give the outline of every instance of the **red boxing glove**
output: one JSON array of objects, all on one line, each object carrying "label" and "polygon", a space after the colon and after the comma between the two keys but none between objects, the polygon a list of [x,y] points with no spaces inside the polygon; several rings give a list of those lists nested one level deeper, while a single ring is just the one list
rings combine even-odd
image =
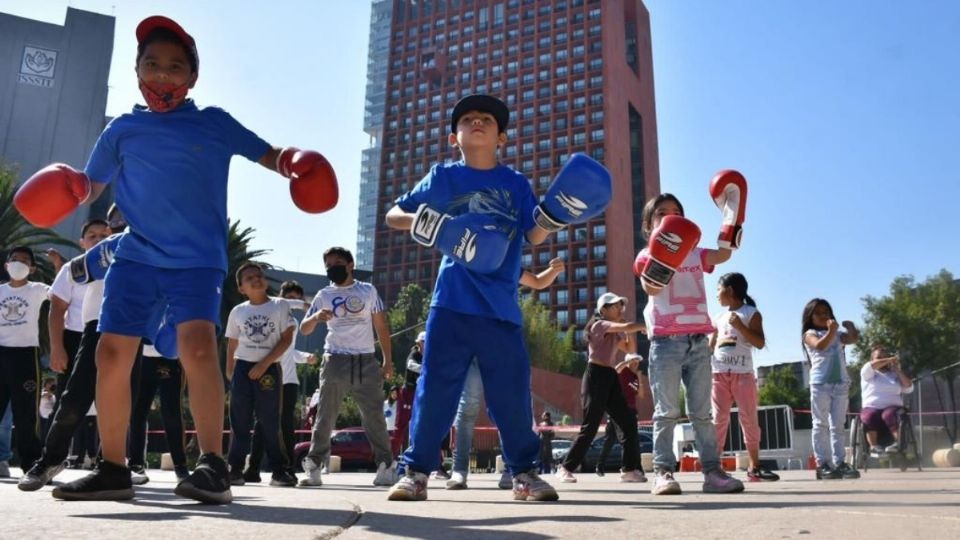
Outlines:
[{"label": "red boxing glove", "polygon": [[745,220],[745,211],[747,196],[747,184],[743,175],[736,170],[724,170],[717,173],[710,183],[710,193],[718,207],[722,212],[722,225],[717,244],[721,248],[734,250],[740,247],[742,232],[742,225]]},{"label": "red boxing glove", "polygon": [[644,263],[639,256],[634,264],[634,273],[651,286],[658,288],[667,286],[676,270],[697,245],[700,239],[701,233],[697,225],[683,217],[674,215],[663,217],[659,227],[652,232],[648,246],[649,255]]},{"label": "red boxing glove", "polygon": [[339,194],[336,176],[332,167],[322,155],[313,151],[303,151],[292,147],[288,147],[280,152],[277,159],[277,171],[282,175],[291,179],[290,186],[291,198],[298,208],[308,213],[321,213],[329,210],[336,206]]},{"label": "red boxing glove", "polygon": [[56,163],[47,166],[34,174],[19,188],[14,197],[14,205],[23,217],[35,227],[48,228],[55,226],[68,216],[89,197],[91,190],[91,183],[86,175],[65,164]]}]

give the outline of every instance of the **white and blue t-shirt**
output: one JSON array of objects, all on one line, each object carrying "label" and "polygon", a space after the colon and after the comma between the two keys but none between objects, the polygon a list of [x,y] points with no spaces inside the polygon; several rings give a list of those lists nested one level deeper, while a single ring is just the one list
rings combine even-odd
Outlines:
[{"label": "white and blue t-shirt", "polygon": [[372,314],[384,312],[384,306],[375,287],[369,283],[355,280],[348,286],[329,285],[318,292],[304,318],[324,309],[332,311],[333,318],[326,322],[328,330],[324,347],[324,353],[355,354],[375,353],[375,341],[372,323]]},{"label": "white and blue t-shirt", "polygon": [[115,118],[102,132],[85,167],[85,173],[95,183],[114,183],[116,201],[129,225],[129,233],[119,244],[115,257],[161,268],[217,268],[226,271],[227,219],[227,179],[232,155],[241,155],[256,162],[270,149],[269,144],[243,126],[224,110],[214,107],[198,109],[192,100],[188,100],[171,112],[159,113],[138,105],[131,112]]},{"label": "white and blue t-shirt", "polygon": [[420,205],[425,203],[435,210],[454,216],[469,213],[487,214],[495,218],[511,242],[503,263],[499,269],[487,274],[476,273],[444,256],[440,265],[431,305],[462,313],[522,324],[522,318],[518,300],[518,283],[521,273],[521,251],[526,232],[535,226],[532,214],[537,201],[528,178],[503,164],[488,170],[473,169],[461,161],[448,164],[437,164],[413,189],[396,200],[396,204],[405,212],[416,212]]},{"label": "white and blue t-shirt", "polygon": [[[846,361],[844,347],[842,340],[847,332],[842,328],[837,331],[828,347],[822,350],[808,346],[804,340],[804,347],[811,363],[810,374],[810,384],[834,384],[849,383],[850,379],[846,369]],[[804,336],[811,335],[819,339],[828,333],[828,330],[809,329]]]}]

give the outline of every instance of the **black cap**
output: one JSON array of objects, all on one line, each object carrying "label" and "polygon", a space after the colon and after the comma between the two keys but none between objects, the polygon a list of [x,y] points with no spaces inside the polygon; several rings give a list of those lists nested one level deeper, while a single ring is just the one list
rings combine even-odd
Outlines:
[{"label": "black cap", "polygon": [[495,119],[498,125],[499,132],[505,132],[509,121],[509,111],[506,105],[499,99],[490,95],[480,94],[475,94],[464,97],[454,106],[451,118],[451,133],[456,133],[459,120],[463,115],[471,111],[477,111],[491,114]]}]

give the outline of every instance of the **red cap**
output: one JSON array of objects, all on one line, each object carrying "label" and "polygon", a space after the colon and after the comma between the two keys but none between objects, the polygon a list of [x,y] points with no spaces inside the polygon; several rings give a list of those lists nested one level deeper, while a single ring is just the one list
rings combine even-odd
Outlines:
[{"label": "red cap", "polygon": [[149,17],[140,22],[136,29],[136,35],[138,44],[143,42],[154,30],[161,28],[167,29],[175,34],[189,49],[198,65],[199,61],[196,45],[194,38],[190,35],[177,23],[171,19],[160,15]]}]

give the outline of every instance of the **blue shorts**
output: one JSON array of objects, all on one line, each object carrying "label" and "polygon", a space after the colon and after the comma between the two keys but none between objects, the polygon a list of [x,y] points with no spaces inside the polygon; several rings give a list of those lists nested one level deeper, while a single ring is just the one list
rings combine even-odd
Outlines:
[{"label": "blue shorts", "polygon": [[97,331],[154,340],[161,323],[175,326],[180,323],[195,320],[209,321],[219,328],[220,309],[225,271],[213,268],[165,269],[127,260],[114,260],[105,276],[104,295]]}]

